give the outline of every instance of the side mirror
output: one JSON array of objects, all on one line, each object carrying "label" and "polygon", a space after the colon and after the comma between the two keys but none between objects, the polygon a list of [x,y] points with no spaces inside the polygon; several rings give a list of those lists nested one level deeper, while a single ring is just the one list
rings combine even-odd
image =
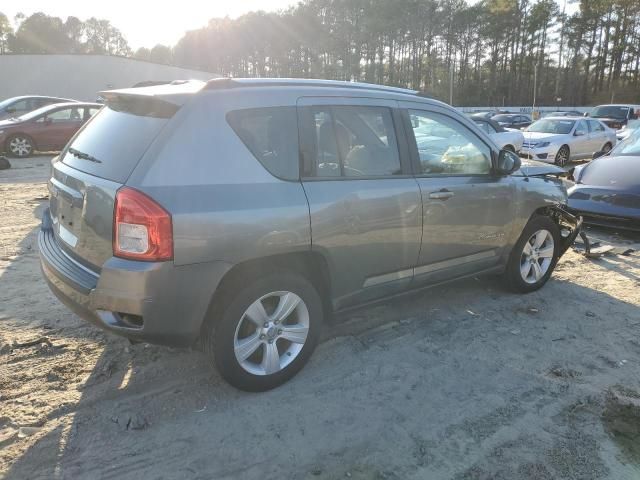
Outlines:
[{"label": "side mirror", "polygon": [[574,132],[574,136],[584,136],[585,134],[585,132],[583,131],[579,131],[577,130]]},{"label": "side mirror", "polygon": [[602,151],[593,152],[592,159],[594,159],[599,158],[607,154],[608,152],[600,150]]},{"label": "side mirror", "polygon": [[504,150],[504,149],[499,152],[496,168],[495,171],[501,175],[509,175],[514,172],[518,170],[521,166],[521,160],[519,156],[514,152],[510,150]]},{"label": "side mirror", "polygon": [[589,112],[584,112],[583,116],[585,117],[589,117]]}]

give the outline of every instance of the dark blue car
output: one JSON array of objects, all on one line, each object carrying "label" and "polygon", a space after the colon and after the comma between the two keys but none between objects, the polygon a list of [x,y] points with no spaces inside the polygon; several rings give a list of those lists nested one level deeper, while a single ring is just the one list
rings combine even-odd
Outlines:
[{"label": "dark blue car", "polygon": [[569,189],[569,208],[583,217],[585,223],[623,229],[640,231],[640,129],[624,141],[620,143],[606,155],[602,156],[583,166],[576,167],[573,173],[576,184]]}]

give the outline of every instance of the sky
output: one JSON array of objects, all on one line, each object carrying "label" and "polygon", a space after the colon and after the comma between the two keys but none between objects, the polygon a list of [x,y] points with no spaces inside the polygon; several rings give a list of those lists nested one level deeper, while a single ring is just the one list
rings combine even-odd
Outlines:
[{"label": "sky", "polygon": [[181,0],[166,2],[142,0],[28,0],[9,0],[0,5],[0,9],[11,21],[18,12],[28,15],[39,11],[65,19],[69,16],[75,16],[83,20],[93,17],[107,19],[123,33],[133,50],[142,47],[152,47],[158,43],[173,46],[183,35],[185,31],[205,26],[210,18],[227,16],[234,18],[250,11],[261,10],[270,11],[284,9],[299,2],[295,0]]},{"label": "sky", "polygon": [[[83,20],[93,17],[107,19],[122,32],[132,49],[143,47],[150,48],[159,43],[172,46],[182,37],[185,31],[199,28],[206,25],[210,18],[227,16],[234,18],[250,11],[260,10],[271,11],[284,9],[299,2],[295,0],[176,0],[169,2],[142,0],[8,0],[0,9],[11,21],[18,12],[28,15],[39,11],[65,19],[69,16],[75,16]],[[571,13],[576,7],[569,4],[566,12]],[[561,8],[564,0],[557,0]],[[469,0],[469,3],[475,3],[479,0]]]}]

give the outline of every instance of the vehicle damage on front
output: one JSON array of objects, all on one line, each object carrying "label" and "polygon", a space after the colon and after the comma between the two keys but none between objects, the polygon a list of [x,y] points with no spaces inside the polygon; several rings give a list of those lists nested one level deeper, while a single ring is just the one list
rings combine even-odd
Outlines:
[{"label": "vehicle damage on front", "polygon": [[533,179],[542,181],[539,188],[549,200],[549,205],[544,208],[546,215],[553,219],[560,229],[562,240],[559,257],[563,255],[573,244],[581,233],[583,220],[581,216],[571,211],[568,207],[568,196],[567,189],[570,184],[565,178],[567,174],[565,170],[557,166],[533,160],[522,159],[520,168],[513,177],[524,177],[524,181],[530,184]]}]

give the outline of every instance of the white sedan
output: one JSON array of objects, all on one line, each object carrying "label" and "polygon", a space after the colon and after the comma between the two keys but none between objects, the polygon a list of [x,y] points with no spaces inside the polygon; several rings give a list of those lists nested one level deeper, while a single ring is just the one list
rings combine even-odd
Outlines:
[{"label": "white sedan", "polygon": [[594,153],[600,151],[609,152],[617,142],[615,130],[610,129],[601,121],[594,119],[578,117],[548,117],[537,121],[527,128],[524,133],[525,140],[519,156],[562,166],[566,165],[569,161],[581,159],[591,159]]},{"label": "white sedan", "polygon": [[472,115],[471,118],[477,126],[491,137],[500,148],[517,152],[522,148],[524,137],[520,130],[510,129],[506,129],[493,120],[480,116]]}]

